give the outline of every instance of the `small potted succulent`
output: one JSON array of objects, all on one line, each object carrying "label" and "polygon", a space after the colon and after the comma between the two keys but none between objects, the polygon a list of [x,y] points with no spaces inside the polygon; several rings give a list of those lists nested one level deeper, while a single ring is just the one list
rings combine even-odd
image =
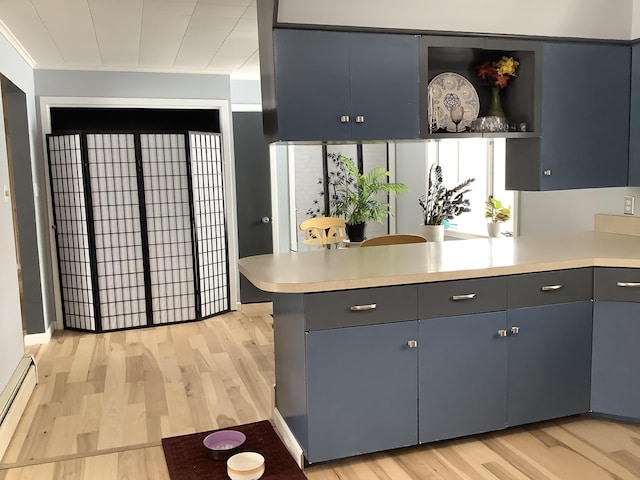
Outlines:
[{"label": "small potted succulent", "polygon": [[429,170],[427,194],[419,197],[418,201],[423,210],[423,223],[420,230],[421,235],[431,241],[439,241],[444,239],[444,227],[445,221],[450,220],[463,213],[470,211],[470,202],[465,196],[470,190],[469,185],[476,179],[470,178],[451,189],[447,189],[443,184],[443,175],[441,166],[433,164]]},{"label": "small potted succulent", "polygon": [[500,200],[490,196],[486,202],[485,217],[489,219],[489,223],[487,224],[488,230],[489,237],[498,237],[500,233],[500,222],[507,222],[511,217],[511,206],[505,207]]}]

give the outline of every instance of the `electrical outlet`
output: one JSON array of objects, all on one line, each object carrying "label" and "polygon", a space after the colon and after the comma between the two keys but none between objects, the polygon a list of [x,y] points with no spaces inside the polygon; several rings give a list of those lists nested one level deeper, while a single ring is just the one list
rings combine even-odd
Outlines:
[{"label": "electrical outlet", "polygon": [[625,196],[624,199],[624,214],[629,215],[634,215],[635,207],[635,197],[633,196]]}]

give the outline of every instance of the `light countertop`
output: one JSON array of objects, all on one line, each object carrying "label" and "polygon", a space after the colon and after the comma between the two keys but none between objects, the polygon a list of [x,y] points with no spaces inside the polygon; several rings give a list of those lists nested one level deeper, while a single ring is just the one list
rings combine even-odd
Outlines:
[{"label": "light countertop", "polygon": [[640,268],[640,236],[596,232],[504,238],[486,238],[363,248],[334,249],[247,257],[239,260],[239,271],[257,287],[265,291],[283,293],[315,292],[442,281],[595,266]]}]

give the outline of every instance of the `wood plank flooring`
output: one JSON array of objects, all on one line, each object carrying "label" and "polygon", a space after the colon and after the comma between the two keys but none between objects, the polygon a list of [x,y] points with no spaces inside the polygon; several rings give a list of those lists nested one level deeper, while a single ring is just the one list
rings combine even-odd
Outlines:
[{"label": "wood plank flooring", "polygon": [[[0,465],[0,480],[55,479],[79,480],[122,479],[169,480],[160,443],[162,437],[202,431],[271,418],[274,375],[272,320],[267,305],[258,305],[201,322],[95,335],[57,331],[49,345],[29,347],[28,351],[36,356],[40,381]],[[574,417],[479,436],[352,458],[309,467],[304,471],[310,480],[352,480],[361,479],[394,480],[505,480],[509,479],[592,480],[640,480],[640,426],[586,417]]]}]

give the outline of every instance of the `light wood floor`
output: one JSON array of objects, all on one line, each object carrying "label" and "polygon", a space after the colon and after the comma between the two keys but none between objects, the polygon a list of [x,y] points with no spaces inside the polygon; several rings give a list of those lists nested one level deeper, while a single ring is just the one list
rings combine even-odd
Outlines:
[{"label": "light wood floor", "polygon": [[[274,376],[272,325],[271,318],[264,306],[253,306],[243,313],[234,312],[202,322],[98,335],[58,332],[49,344],[28,349],[36,356],[40,381],[0,466],[0,480],[61,479],[73,480],[130,479],[169,480],[160,443],[162,437],[215,429],[271,417]],[[567,419],[432,445],[426,445],[311,466],[304,471],[310,480],[353,480],[358,479],[413,480],[540,479],[565,480],[640,479],[640,426],[583,417]]]}]

